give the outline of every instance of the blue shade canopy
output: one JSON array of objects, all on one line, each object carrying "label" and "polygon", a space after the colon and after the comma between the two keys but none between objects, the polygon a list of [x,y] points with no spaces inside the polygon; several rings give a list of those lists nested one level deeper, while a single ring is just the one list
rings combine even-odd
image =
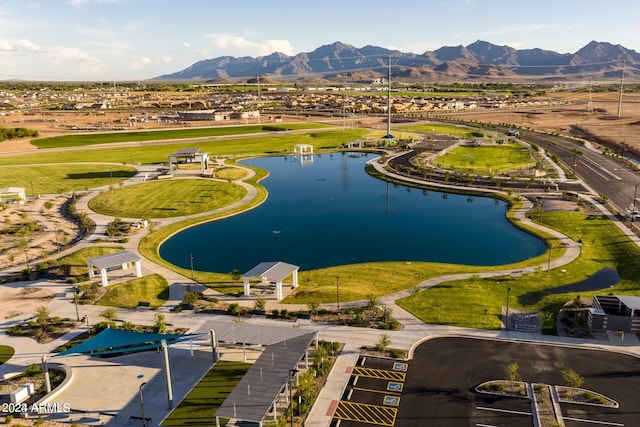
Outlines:
[{"label": "blue shade canopy", "polygon": [[92,338],[70,349],[64,351],[53,356],[54,357],[73,355],[109,354],[121,352],[134,352],[158,348],[163,340],[169,344],[191,339],[196,337],[196,335],[144,333],[117,329],[107,328]]},{"label": "blue shade canopy", "polygon": [[395,137],[395,136],[391,134],[387,134],[381,137],[384,139],[394,139]]}]

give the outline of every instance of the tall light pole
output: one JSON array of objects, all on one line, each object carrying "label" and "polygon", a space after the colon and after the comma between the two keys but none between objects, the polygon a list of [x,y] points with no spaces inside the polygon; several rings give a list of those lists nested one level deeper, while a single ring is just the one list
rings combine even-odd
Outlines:
[{"label": "tall light pole", "polygon": [[194,272],[193,259],[193,255],[191,251],[190,250],[189,256],[190,254],[190,260],[191,276],[192,282],[194,279]]},{"label": "tall light pole", "polygon": [[339,292],[339,276],[336,276],[336,296],[337,306],[337,310],[338,312],[340,308]]},{"label": "tall light pole", "polygon": [[146,421],[144,413],[144,403],[142,389],[148,383],[144,382],[139,387],[139,395],[141,410],[142,427],[146,427]]},{"label": "tall light pole", "polygon": [[505,327],[508,332],[509,329],[509,307],[510,293],[511,289],[512,288],[508,287],[507,292],[506,310],[505,323]]}]

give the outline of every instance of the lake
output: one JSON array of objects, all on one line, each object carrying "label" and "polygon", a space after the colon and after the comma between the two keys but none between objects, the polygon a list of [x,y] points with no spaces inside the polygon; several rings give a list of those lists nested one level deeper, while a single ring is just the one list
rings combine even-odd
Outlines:
[{"label": "lake", "polygon": [[304,158],[291,156],[256,158],[243,163],[269,170],[270,176],[261,182],[268,190],[268,199],[260,206],[246,213],[183,230],[166,241],[160,248],[161,257],[178,266],[189,269],[191,252],[195,270],[227,273],[234,269],[244,272],[261,262],[282,261],[300,266],[304,270],[347,264],[383,261],[419,262],[426,261],[486,266],[506,264],[538,256],[546,250],[545,243],[534,236],[518,229],[506,220],[507,203],[489,197],[467,196],[395,185],[369,176],[365,171],[365,163],[378,155],[362,153],[333,153]]}]

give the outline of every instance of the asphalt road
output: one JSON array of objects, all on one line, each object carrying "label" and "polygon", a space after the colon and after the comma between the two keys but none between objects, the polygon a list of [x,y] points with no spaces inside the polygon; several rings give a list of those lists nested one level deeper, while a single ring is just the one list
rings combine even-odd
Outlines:
[{"label": "asphalt road", "polygon": [[[410,362],[394,427],[405,427],[421,425],[438,426],[474,426],[480,424],[515,427],[532,425],[531,407],[527,399],[495,397],[475,393],[474,388],[480,383],[494,379],[504,379],[504,365],[513,362],[518,363],[523,381],[556,385],[565,385],[560,370],[571,367],[585,379],[584,388],[603,394],[620,403],[619,409],[608,409],[592,406],[569,404],[561,404],[563,416],[623,424],[630,427],[637,425],[640,413],[640,402],[637,398],[640,392],[640,361],[634,357],[617,353],[546,345],[464,338],[437,338],[425,342],[417,348]],[[583,421],[568,421],[566,426],[585,425]]]},{"label": "asphalt road", "polygon": [[[581,147],[560,137],[545,135],[529,131],[521,131],[521,138],[525,140],[536,144],[559,157],[561,161],[574,171],[584,182],[598,194],[604,194],[616,206],[619,211],[624,211],[634,200],[634,196],[640,196],[640,192],[636,192],[636,187],[640,182],[640,176],[635,172],[618,163],[608,156]],[[581,154],[576,154],[573,150],[579,150]],[[640,207],[640,203],[636,204]]]}]

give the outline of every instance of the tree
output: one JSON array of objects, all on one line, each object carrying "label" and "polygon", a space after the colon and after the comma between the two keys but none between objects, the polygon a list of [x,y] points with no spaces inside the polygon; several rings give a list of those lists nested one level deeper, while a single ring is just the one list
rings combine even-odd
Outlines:
[{"label": "tree", "polygon": [[381,335],[378,341],[375,345],[375,349],[378,351],[382,352],[391,344],[391,340],[387,334],[386,333],[382,335]]},{"label": "tree", "polygon": [[568,387],[575,388],[580,388],[584,383],[584,378],[578,374],[575,370],[568,368],[561,371],[563,379]]},{"label": "tree", "polygon": [[317,314],[319,306],[319,303],[315,301],[311,301],[307,303],[307,306],[311,315],[313,315]]},{"label": "tree", "polygon": [[104,319],[108,326],[109,327],[113,327],[117,318],[117,312],[115,308],[109,308],[102,311],[99,315],[100,317]]},{"label": "tree", "polygon": [[384,306],[382,310],[382,313],[383,323],[387,324],[391,322],[392,318],[393,311],[392,307],[386,306]]},{"label": "tree", "polygon": [[198,301],[200,296],[197,292],[187,291],[184,293],[183,300],[183,304],[188,304],[186,305],[194,306],[197,302]]},{"label": "tree", "polygon": [[323,377],[327,375],[329,371],[331,365],[329,355],[329,353],[324,345],[319,345],[317,349],[312,350],[311,353],[313,361],[313,366],[318,373],[318,376]]},{"label": "tree", "polygon": [[504,366],[504,371],[506,380],[509,381],[521,381],[521,377],[519,371],[519,367],[518,363],[514,362],[512,362]]},{"label": "tree", "polygon": [[50,317],[50,313],[49,309],[45,306],[39,306],[36,310],[35,318],[37,323],[42,326],[46,325],[49,317]]},{"label": "tree", "polygon": [[167,333],[166,332],[167,328],[165,315],[161,313],[157,313],[154,315],[154,319],[155,325],[154,323],[155,332],[161,334]]},{"label": "tree", "polygon": [[266,306],[266,302],[265,298],[261,297],[257,297],[255,301],[254,302],[254,310],[257,311],[264,311],[264,310]]},{"label": "tree", "polygon": [[369,294],[365,296],[367,300],[366,305],[366,309],[369,311],[373,311],[380,303],[380,299],[377,295],[373,294]]},{"label": "tree", "polygon": [[234,268],[230,273],[232,280],[237,284],[240,279],[242,276],[241,272],[237,269]]}]

